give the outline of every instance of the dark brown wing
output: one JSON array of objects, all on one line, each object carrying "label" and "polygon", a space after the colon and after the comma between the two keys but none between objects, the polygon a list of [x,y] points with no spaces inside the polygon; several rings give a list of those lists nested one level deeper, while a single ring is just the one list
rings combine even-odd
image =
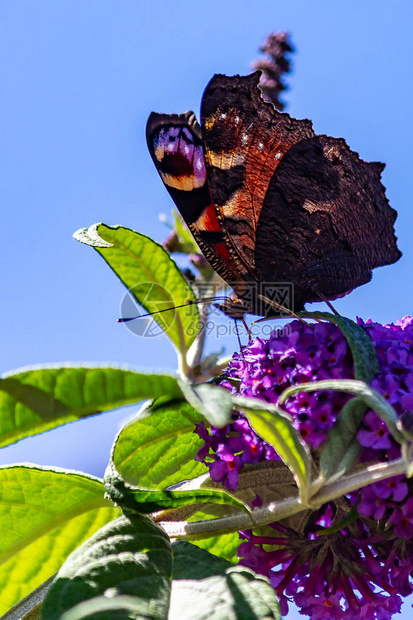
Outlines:
[{"label": "dark brown wing", "polygon": [[372,268],[394,262],[400,257],[393,228],[396,213],[388,204],[380,178],[383,164],[365,162],[349,149],[344,140],[315,135],[309,120],[296,120],[276,111],[272,105],[263,101],[258,88],[259,72],[245,77],[216,75],[207,86],[202,102],[201,119],[208,184],[226,246],[234,263],[238,265],[245,280],[253,280],[263,285],[290,281],[294,286],[295,310],[301,310],[305,302],[318,300],[323,297],[333,299],[370,280]]},{"label": "dark brown wing", "polygon": [[332,300],[371,280],[373,268],[395,262],[402,255],[397,247],[393,226],[397,213],[390,207],[380,180],[384,164],[364,162],[355,152],[351,151],[344,140],[321,135],[299,142],[288,151],[271,179],[263,205],[256,233],[255,259],[260,281],[267,282],[277,279],[294,283],[295,306],[298,310],[306,301],[318,301],[322,297]]}]

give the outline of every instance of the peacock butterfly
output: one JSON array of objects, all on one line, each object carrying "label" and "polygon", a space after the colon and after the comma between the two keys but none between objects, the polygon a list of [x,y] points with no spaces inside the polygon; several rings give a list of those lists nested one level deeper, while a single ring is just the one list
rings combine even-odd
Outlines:
[{"label": "peacock butterfly", "polygon": [[201,108],[201,126],[196,120],[193,111],[178,115],[152,113],[148,120],[146,132],[149,151],[161,178],[207,260],[220,276],[233,288],[235,295],[224,305],[224,311],[236,318],[246,312],[267,314],[258,293],[265,294],[269,287],[293,286],[293,311],[302,310],[306,302],[337,298],[370,280],[373,268],[395,262],[400,256],[393,227],[397,214],[389,205],[380,179],[384,164],[364,162],[342,139],[314,134],[311,121],[293,119],[262,99],[258,84],[260,71],[247,76],[214,75],[204,91]]}]

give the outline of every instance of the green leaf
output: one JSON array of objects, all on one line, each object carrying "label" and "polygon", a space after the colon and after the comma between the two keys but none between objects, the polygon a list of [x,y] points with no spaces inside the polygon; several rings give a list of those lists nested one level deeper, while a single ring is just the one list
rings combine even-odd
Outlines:
[{"label": "green leaf", "polygon": [[95,478],[77,473],[23,465],[0,468],[0,527],[2,533],[0,539],[0,614],[4,613],[12,606],[56,572],[70,553],[104,524],[115,518],[120,513],[104,497],[104,488],[102,482]]},{"label": "green leaf", "polygon": [[272,445],[283,461],[292,472],[300,492],[300,496],[305,503],[311,472],[311,459],[307,445],[302,440],[293,425],[290,416],[276,406],[257,399],[247,398],[239,396],[232,396],[234,406],[241,411],[248,419],[253,429],[263,440]]},{"label": "green leaf", "polygon": [[70,557],[59,573],[43,606],[43,620],[132,620],[167,620],[197,619],[232,620],[243,618],[261,620],[280,618],[275,592],[266,578],[256,575],[248,569],[233,567],[227,562],[183,541],[171,545],[163,531],[147,518],[135,515],[121,518],[105,527],[74,553]]},{"label": "green leaf", "polygon": [[182,397],[176,378],[165,374],[147,374],[117,367],[79,367],[64,365],[53,367],[35,367],[18,370],[3,375],[0,381],[0,446],[4,446],[31,435],[37,434],[75,420],[104,411],[135,403],[144,399],[167,395],[171,397]]},{"label": "green leaf", "polygon": [[356,437],[367,408],[362,399],[355,397],[350,400],[345,404],[332,428],[328,432],[327,438],[321,449],[320,464],[320,474],[323,481],[327,480],[331,482],[341,476],[358,462],[361,451],[361,446],[357,440]]},{"label": "green leaf", "polygon": [[[224,575],[228,569],[232,566],[230,562],[222,558],[212,554],[207,551],[184,540],[180,540],[173,543],[172,546],[174,559],[173,564],[173,579],[202,579],[216,575]],[[238,540],[239,545],[239,535]]]},{"label": "green leaf", "polygon": [[[214,503],[221,505],[233,506],[242,510],[249,511],[242,501],[237,499],[226,491],[218,488],[202,487],[202,486],[172,490],[168,489],[160,490],[152,490],[143,488],[125,483],[111,462],[107,468],[104,481],[107,493],[112,500],[124,510],[129,509],[144,514],[149,514],[157,511],[186,506],[197,503]],[[209,480],[208,476],[201,476],[199,481]]]},{"label": "green leaf", "polygon": [[340,380],[334,379],[329,379],[292,386],[283,391],[279,399],[280,404],[286,401],[291,395],[301,391],[308,391],[333,390],[352,394],[357,396],[385,422],[390,432],[395,440],[400,443],[404,442],[404,437],[397,428],[398,416],[393,408],[381,394],[362,381],[347,379]]},{"label": "green leaf", "polygon": [[211,425],[217,428],[222,428],[231,422],[231,416],[233,407],[232,403],[231,394],[228,390],[222,387],[209,384],[202,384],[197,386],[193,386],[183,381],[178,380],[179,384],[184,395],[187,400],[196,410],[200,412]]},{"label": "green leaf", "polygon": [[[129,515],[120,518],[105,526],[71,555],[60,571],[43,605],[41,617],[45,620],[60,620],[65,612],[72,610],[77,613],[64,615],[63,618],[89,618],[100,612],[99,619],[138,618],[163,619],[167,617],[172,567],[172,552],[169,539],[162,529],[145,516]],[[80,604],[87,601],[88,605],[82,608]]]},{"label": "green leaf", "polygon": [[173,544],[174,556],[174,569],[168,620],[180,620],[184,618],[190,620],[236,620],[243,619],[260,620],[279,619],[280,615],[278,603],[274,589],[266,578],[255,574],[251,570],[240,567],[234,567],[224,560],[215,558],[203,550],[197,548],[183,541]]},{"label": "green leaf", "polygon": [[[201,581],[193,580],[174,581],[171,594],[170,611],[167,620],[179,620],[183,618],[187,620],[238,620],[242,619],[255,620],[281,619],[275,591],[264,577],[256,575],[247,569],[240,569],[233,567],[226,576],[211,577]],[[190,608],[190,615],[186,612]]]},{"label": "green leaf", "polygon": [[207,468],[203,463],[194,461],[197,452],[204,444],[203,440],[194,432],[196,426],[203,418],[189,404],[181,400],[175,400],[164,404],[154,403],[148,403],[134,419],[126,424],[120,432],[115,442],[112,457],[114,465],[124,481],[130,484],[152,489],[162,489],[185,480],[189,480],[207,472]]},{"label": "green leaf", "polygon": [[199,332],[199,313],[196,304],[178,308],[187,303],[196,301],[194,293],[175,263],[163,247],[148,237],[130,229],[119,226],[111,227],[100,223],[89,228],[78,231],[73,235],[76,240],[93,246],[104,259],[139,304],[149,313],[154,313],[153,318],[167,334],[179,352],[184,356]]},{"label": "green leaf", "polygon": [[232,564],[236,564],[238,561],[237,554],[237,550],[241,542],[239,536],[238,532],[231,532],[229,533],[225,533],[216,536],[190,541],[196,546],[214,555],[226,560]]},{"label": "green leaf", "polygon": [[353,358],[355,370],[355,378],[368,383],[379,371],[379,365],[376,352],[373,343],[363,328],[358,325],[352,320],[345,317],[334,315],[329,313],[317,312],[308,313],[304,312],[300,316],[316,319],[323,319],[328,321],[337,325],[348,342]]},{"label": "green leaf", "polygon": [[42,603],[48,592],[54,579],[54,574],[51,577],[33,590],[25,597],[13,606],[6,614],[2,616],[2,620],[40,620]]}]

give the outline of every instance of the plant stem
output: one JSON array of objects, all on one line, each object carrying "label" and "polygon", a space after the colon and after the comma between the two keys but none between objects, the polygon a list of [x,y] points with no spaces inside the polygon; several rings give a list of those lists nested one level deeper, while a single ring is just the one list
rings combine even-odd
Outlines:
[{"label": "plant stem", "polygon": [[203,538],[264,525],[287,518],[305,510],[315,510],[326,502],[336,499],[355,490],[375,482],[406,473],[407,463],[401,458],[390,462],[374,464],[344,476],[339,480],[326,484],[309,500],[308,504],[304,505],[297,494],[292,495],[279,501],[271,502],[265,506],[247,513],[243,512],[235,515],[194,522],[179,521],[171,522],[166,521],[162,522],[161,517],[157,520],[171,537],[184,537],[190,540],[199,538]]}]

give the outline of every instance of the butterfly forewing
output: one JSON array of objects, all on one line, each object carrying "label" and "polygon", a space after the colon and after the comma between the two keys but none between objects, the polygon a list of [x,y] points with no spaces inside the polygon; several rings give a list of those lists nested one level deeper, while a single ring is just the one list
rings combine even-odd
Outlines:
[{"label": "butterfly forewing", "polygon": [[263,101],[258,86],[260,71],[248,76],[229,77],[222,75],[215,75],[206,88],[202,99],[201,118],[207,176],[211,194],[226,243],[231,254],[255,280],[259,279],[256,261],[256,232],[269,183],[278,165],[293,144],[314,134],[310,120],[297,121],[277,111],[272,104]]},{"label": "butterfly forewing", "polygon": [[223,279],[229,282],[241,280],[242,276],[228,253],[224,239],[211,197],[206,175],[200,126],[191,111],[180,115],[152,113],[148,119],[146,131],[147,142],[150,153],[161,178],[203,253],[212,266]]}]

